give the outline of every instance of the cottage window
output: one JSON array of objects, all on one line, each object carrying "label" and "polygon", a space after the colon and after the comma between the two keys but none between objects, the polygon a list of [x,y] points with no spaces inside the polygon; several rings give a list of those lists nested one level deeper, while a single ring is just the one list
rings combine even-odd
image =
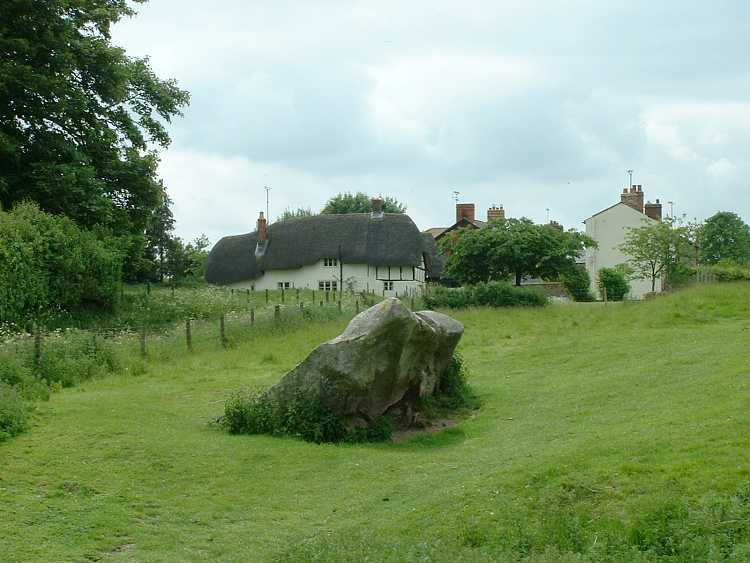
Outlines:
[{"label": "cottage window", "polygon": [[319,281],[319,290],[322,291],[337,291],[338,287],[337,285],[337,281]]},{"label": "cottage window", "polygon": [[291,287],[291,282],[278,282],[277,285],[277,289],[281,290],[282,289],[290,289]]},{"label": "cottage window", "polygon": [[338,259],[336,258],[324,258],[324,266],[329,267],[334,267],[338,265]]},{"label": "cottage window", "polygon": [[394,287],[394,282],[392,281],[384,281],[383,284],[383,290],[386,291],[392,291]]}]

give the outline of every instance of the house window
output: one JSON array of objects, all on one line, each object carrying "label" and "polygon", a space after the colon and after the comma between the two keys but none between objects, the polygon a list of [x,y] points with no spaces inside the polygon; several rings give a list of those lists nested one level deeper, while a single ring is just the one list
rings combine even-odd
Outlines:
[{"label": "house window", "polygon": [[384,281],[383,284],[383,290],[386,291],[392,291],[394,287],[394,282],[392,281]]},{"label": "house window", "polygon": [[283,289],[287,289],[291,288],[291,282],[279,282],[277,283],[277,287],[279,290]]},{"label": "house window", "polygon": [[322,291],[337,291],[338,288],[337,281],[319,281],[319,290]]},{"label": "house window", "polygon": [[336,258],[324,258],[324,266],[329,267],[334,267],[338,265],[338,259]]}]

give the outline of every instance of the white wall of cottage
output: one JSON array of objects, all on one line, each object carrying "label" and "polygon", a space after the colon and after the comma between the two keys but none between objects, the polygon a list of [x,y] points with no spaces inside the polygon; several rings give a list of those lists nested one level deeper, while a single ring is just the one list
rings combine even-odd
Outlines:
[{"label": "white wall of cottage", "polygon": [[[425,282],[425,275],[423,264],[421,268],[406,266],[373,266],[365,264],[351,264],[343,263],[343,289],[347,291],[350,287],[355,291],[373,291],[382,296],[385,288],[385,296],[405,295],[414,292],[420,292]],[[340,265],[328,266],[322,260],[314,264],[294,269],[272,270],[253,280],[246,280],[229,285],[229,287],[245,289],[249,288],[261,291],[278,289],[280,283],[289,283],[289,288],[311,289],[318,290],[320,283],[336,281],[340,288]],[[392,282],[392,289],[386,289],[385,281]]]}]

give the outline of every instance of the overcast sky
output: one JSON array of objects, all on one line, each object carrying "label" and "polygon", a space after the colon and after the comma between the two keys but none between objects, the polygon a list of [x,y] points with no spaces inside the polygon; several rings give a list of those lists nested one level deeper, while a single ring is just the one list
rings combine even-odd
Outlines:
[{"label": "overcast sky", "polygon": [[191,239],[204,232],[212,239],[253,230],[258,212],[265,209],[265,185],[270,186],[270,213],[273,220],[286,206],[319,209],[331,195],[348,190],[393,196],[402,201],[421,230],[454,222],[454,189],[462,202],[475,202],[480,220],[491,204],[504,204],[508,215],[544,221],[547,213],[567,227],[579,227],[586,217],[618,201],[630,167],[649,200],[673,201],[676,214],[704,218],[719,210],[734,210],[750,220],[750,62],[750,3],[743,1],[552,1],[346,1],[152,0],[115,29],[114,41],[135,56],[147,55],[160,78],[174,77],[193,96],[190,108],[170,126],[173,144],[162,156],[161,173],[174,200],[178,235]]}]

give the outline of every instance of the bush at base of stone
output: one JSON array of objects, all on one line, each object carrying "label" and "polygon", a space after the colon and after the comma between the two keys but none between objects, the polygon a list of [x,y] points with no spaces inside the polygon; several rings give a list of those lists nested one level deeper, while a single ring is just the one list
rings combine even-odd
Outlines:
[{"label": "bush at base of stone", "polygon": [[7,384],[0,382],[0,443],[6,439],[17,435],[24,431],[26,427],[28,414],[27,407],[17,389]]},{"label": "bush at base of stone", "polygon": [[351,427],[341,418],[320,402],[307,399],[299,396],[283,405],[272,402],[264,394],[256,392],[239,392],[230,397],[225,405],[223,425],[231,434],[264,434],[297,436],[307,441],[318,443],[361,442],[384,441],[390,439],[392,431],[390,420],[386,417],[379,418],[366,427]]},{"label": "bush at base of stone", "polygon": [[547,302],[546,296],[536,290],[522,287],[516,287],[504,282],[491,281],[493,282],[484,282],[459,288],[449,288],[439,287],[434,289],[425,298],[426,307],[433,308],[445,307],[454,308],[462,308],[474,306],[506,307],[513,306],[544,306]]},{"label": "bush at base of stone", "polygon": [[467,372],[463,358],[460,354],[454,353],[448,366],[441,377],[434,395],[421,401],[421,409],[428,418],[439,416],[447,411],[458,411],[466,409],[473,409],[479,406],[477,398],[467,381]]}]

